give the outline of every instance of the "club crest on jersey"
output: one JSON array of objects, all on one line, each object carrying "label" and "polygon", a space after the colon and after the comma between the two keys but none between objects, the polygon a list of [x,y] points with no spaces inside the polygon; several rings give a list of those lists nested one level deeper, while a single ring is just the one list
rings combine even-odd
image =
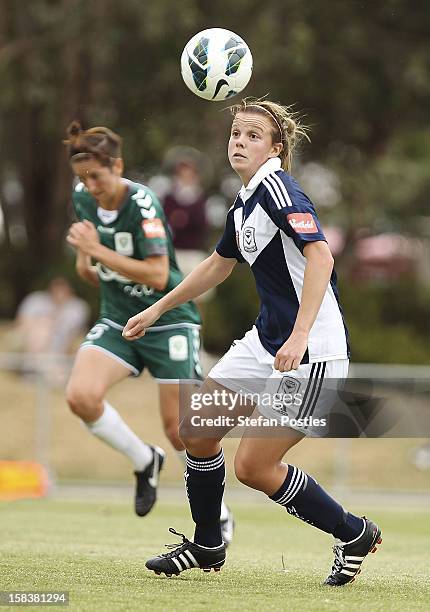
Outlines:
[{"label": "club crest on jersey", "polygon": [[255,227],[248,226],[243,229],[243,245],[245,252],[250,253],[257,251],[257,247],[255,237]]},{"label": "club crest on jersey", "polygon": [[164,226],[162,220],[158,218],[148,219],[143,220],[141,226],[144,232],[146,237],[151,239],[154,238],[165,238],[166,234]]},{"label": "club crest on jersey", "polygon": [[289,213],[287,217],[288,222],[294,231],[298,233],[317,233],[318,231],[315,221],[311,213]]},{"label": "club crest on jersey", "polygon": [[114,237],[115,248],[116,252],[122,255],[129,256],[133,256],[133,241],[132,234],[128,232],[117,232]]}]

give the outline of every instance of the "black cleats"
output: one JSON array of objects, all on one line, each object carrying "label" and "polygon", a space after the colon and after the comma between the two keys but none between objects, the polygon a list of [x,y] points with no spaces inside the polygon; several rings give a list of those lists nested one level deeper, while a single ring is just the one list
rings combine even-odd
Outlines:
[{"label": "black cleats", "polygon": [[226,518],[220,520],[221,534],[224,543],[226,548],[227,548],[232,541],[234,532],[235,524],[234,517],[233,519],[233,514],[227,506],[228,513]]},{"label": "black cleats", "polygon": [[179,574],[188,569],[199,568],[206,572],[214,571],[218,572],[224,564],[226,556],[225,551],[225,545],[223,544],[215,548],[209,548],[201,546],[190,541],[183,534],[176,532],[173,528],[169,528],[170,532],[181,537],[183,541],[181,545],[174,544],[165,546],[173,549],[171,552],[165,553],[148,560],[145,565],[149,569],[158,574],[164,573],[168,577]]},{"label": "black cleats", "polygon": [[369,552],[375,553],[377,549],[376,545],[382,543],[381,531],[376,524],[363,517],[365,525],[364,531],[356,540],[349,543],[345,543],[338,541],[333,548],[335,555],[334,563],[332,567],[332,571],[323,584],[331,586],[341,586],[354,581],[356,576],[360,573],[363,560]]},{"label": "black cleats", "polygon": [[142,517],[147,515],[151,510],[156,502],[159,473],[162,469],[165,457],[164,451],[158,447],[151,447],[153,451],[153,459],[149,465],[143,471],[135,471],[136,481],[135,504],[135,511],[137,515]]}]

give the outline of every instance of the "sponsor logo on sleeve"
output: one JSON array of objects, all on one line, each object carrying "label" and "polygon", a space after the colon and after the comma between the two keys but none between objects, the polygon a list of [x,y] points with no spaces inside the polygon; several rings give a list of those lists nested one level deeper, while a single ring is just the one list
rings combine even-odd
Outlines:
[{"label": "sponsor logo on sleeve", "polygon": [[151,239],[156,238],[166,238],[166,232],[162,220],[158,218],[152,219],[143,219],[141,226],[144,232],[146,237]]},{"label": "sponsor logo on sleeve", "polygon": [[294,231],[298,233],[318,233],[318,229],[314,219],[311,213],[289,213],[287,217],[288,222]]}]

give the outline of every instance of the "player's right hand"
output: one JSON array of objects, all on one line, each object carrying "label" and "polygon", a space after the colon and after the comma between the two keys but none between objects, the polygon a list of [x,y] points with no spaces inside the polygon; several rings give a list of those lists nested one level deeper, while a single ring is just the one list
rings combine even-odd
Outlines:
[{"label": "player's right hand", "polygon": [[152,306],[132,317],[128,320],[122,332],[122,336],[127,340],[135,340],[144,336],[147,328],[151,326],[160,316]]}]

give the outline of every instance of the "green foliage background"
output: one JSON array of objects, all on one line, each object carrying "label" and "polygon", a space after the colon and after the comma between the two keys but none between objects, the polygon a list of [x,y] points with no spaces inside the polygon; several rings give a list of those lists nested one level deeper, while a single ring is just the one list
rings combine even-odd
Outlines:
[{"label": "green foliage background", "polygon": [[[69,196],[71,178],[61,142],[68,122],[76,116],[88,125],[108,125],[124,136],[127,170],[148,176],[159,167],[165,151],[176,143],[194,146],[211,155],[218,178],[226,169],[225,146],[230,118],[221,105],[209,103],[191,95],[180,79],[179,58],[185,42],[197,31],[216,26],[234,30],[245,38],[254,54],[254,73],[246,95],[269,96],[302,110],[312,128],[312,143],[303,148],[301,161],[318,161],[338,174],[341,200],[337,207],[325,212],[322,221],[342,227],[349,239],[341,265],[342,295],[356,360],[429,362],[428,289],[411,279],[394,286],[356,286],[347,262],[359,230],[396,231],[428,238],[422,217],[428,216],[428,195],[430,184],[430,130],[427,119],[430,88],[430,4],[425,0],[387,0],[378,3],[372,0],[266,0],[207,1],[133,0],[0,0],[0,150],[0,202],[5,226],[0,247],[0,316],[12,317],[17,304],[30,289],[44,284],[47,277],[60,269],[73,276],[72,254],[64,247],[64,235],[70,219]],[[217,293],[216,299],[205,307],[205,339],[208,348],[221,351],[253,321],[259,305],[247,274],[232,277]],[[94,302],[93,294],[79,284],[78,289]],[[8,187],[12,183],[20,187],[13,194]]]}]

